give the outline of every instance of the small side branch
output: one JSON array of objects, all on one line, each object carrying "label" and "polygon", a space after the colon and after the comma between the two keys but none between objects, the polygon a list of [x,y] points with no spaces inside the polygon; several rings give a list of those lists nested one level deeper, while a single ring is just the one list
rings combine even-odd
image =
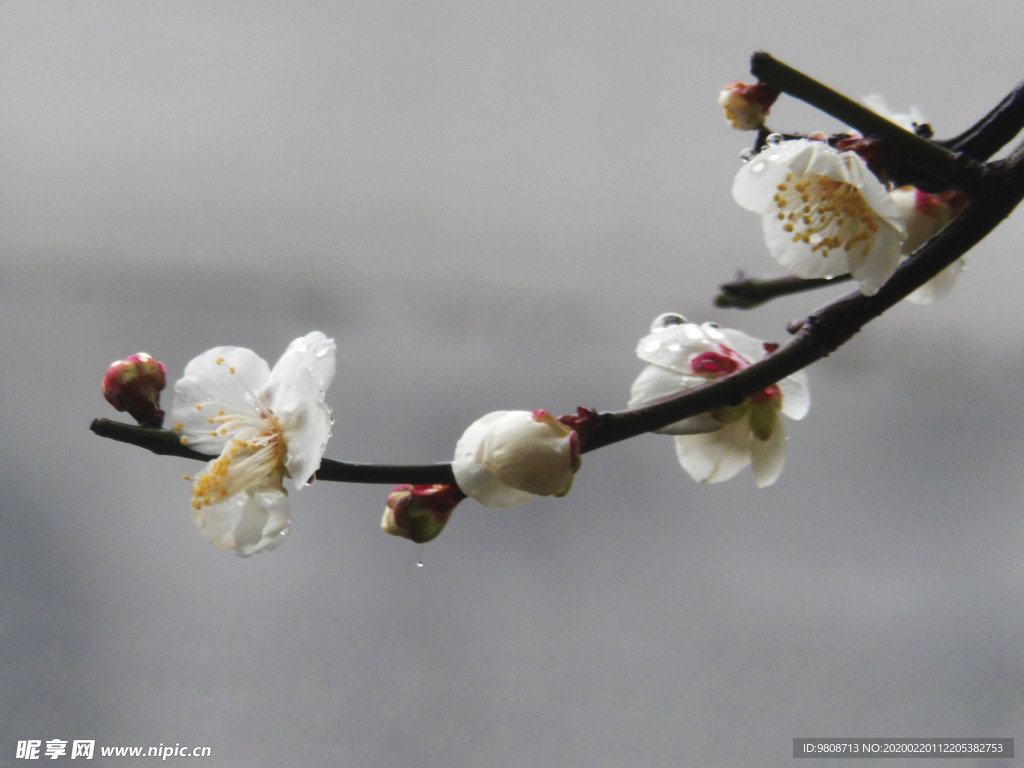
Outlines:
[{"label": "small side branch", "polygon": [[715,307],[724,308],[751,309],[778,297],[809,291],[846,282],[852,279],[850,275],[841,275],[831,279],[821,278],[800,278],[792,275],[773,278],[765,278],[747,277],[741,274],[733,281],[719,285],[719,293],[714,300]]}]

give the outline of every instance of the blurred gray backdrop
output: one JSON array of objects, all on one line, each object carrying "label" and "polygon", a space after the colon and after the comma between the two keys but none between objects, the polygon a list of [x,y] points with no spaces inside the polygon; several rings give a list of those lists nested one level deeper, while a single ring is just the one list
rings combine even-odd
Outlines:
[{"label": "blurred gray backdrop", "polygon": [[[814,406],[806,421],[790,425],[789,464],[778,485],[758,492],[748,471],[726,485],[697,486],[676,466],[670,439],[651,435],[587,455],[571,495],[502,513],[465,501],[440,539],[422,548],[378,530],[388,487],[320,484],[293,495],[294,532],[279,550],[246,561],[213,549],[194,532],[183,474],[198,466],[93,437],[89,420],[111,415],[98,386],[110,361],[145,349],[178,376],[189,358],[216,344],[248,346],[273,362],[292,338],[317,328],[338,340],[340,369],[328,398],[337,419],[328,457],[361,461],[446,461],[464,427],[490,409],[619,409],[641,365],[632,350],[654,316],[670,309],[781,341],[785,325],[830,297],[806,294],[746,314],[712,309],[715,286],[738,270],[773,274],[756,218],[731,202],[730,182],[750,137],[727,128],[714,101],[722,83],[746,77],[749,54],[764,49],[855,97],[880,92],[897,111],[918,105],[942,137],[961,131],[1023,78],[1020,2],[698,3],[629,0],[390,3],[362,0],[0,0],[0,491],[0,766],[15,765],[18,740],[93,739],[100,745],[210,745],[206,766],[791,766],[791,739],[804,736],[1015,737],[1024,750],[1024,462],[1021,217],[1011,219],[977,249],[951,298],[931,307],[899,306],[809,373]],[[770,120],[780,130],[837,130],[837,122],[783,97]],[[1005,768],[1020,760],[944,761]]]}]

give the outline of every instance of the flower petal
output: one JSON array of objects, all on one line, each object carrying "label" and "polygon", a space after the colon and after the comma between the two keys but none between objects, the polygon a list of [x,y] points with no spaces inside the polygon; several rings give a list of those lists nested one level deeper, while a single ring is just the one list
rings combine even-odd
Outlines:
[{"label": "flower petal", "polygon": [[706,434],[682,436],[675,437],[675,447],[678,460],[683,469],[696,481],[708,483],[718,483],[732,478],[750,463],[750,443],[752,438],[748,419],[744,418],[724,426],[716,432]]},{"label": "flower petal", "polygon": [[822,143],[803,140],[783,142],[781,145],[767,148],[741,167],[734,180],[732,191],[733,198],[740,206],[755,213],[762,214],[774,209],[773,197],[778,184],[785,182],[793,164],[802,168],[806,165],[806,157],[815,151],[811,145]]},{"label": "flower petal", "polygon": [[715,349],[715,345],[708,340],[700,326],[694,323],[684,323],[679,325],[671,326],[644,336],[637,345],[636,354],[642,361],[666,368],[680,374],[691,374],[689,360],[692,355]]},{"label": "flower petal", "polygon": [[750,450],[751,463],[757,487],[767,487],[774,483],[780,475],[784,467],[786,455],[786,435],[784,423],[780,420],[776,425],[770,437],[766,440],[761,440],[756,438],[751,439]]},{"label": "flower petal", "polygon": [[964,270],[965,262],[961,259],[941,271],[933,278],[907,296],[908,301],[915,304],[930,304],[947,296],[952,290],[960,273]]},{"label": "flower petal", "polygon": [[767,215],[762,218],[762,231],[767,249],[777,262],[798,277],[806,279],[832,277],[848,274],[850,271],[846,252],[842,248],[825,251],[812,252],[811,247],[799,239],[794,239],[793,233],[785,231],[785,222]]},{"label": "flower petal", "polygon": [[214,455],[219,453],[232,436],[211,436],[211,416],[221,409],[231,414],[251,415],[263,407],[258,395],[266,383],[270,373],[268,364],[250,349],[228,346],[212,348],[188,362],[183,377],[175,383],[175,399],[170,418],[180,433],[189,438],[203,436],[203,441],[190,441],[190,446],[203,453]]},{"label": "flower petal", "polygon": [[331,431],[331,409],[325,404],[325,394],[334,377],[336,362],[336,344],[320,332],[313,332],[292,342],[270,373],[265,393],[271,409],[284,425],[287,448],[285,464],[296,488],[301,488],[318,469]]},{"label": "flower petal", "polygon": [[[681,375],[662,367],[651,365],[645,368],[633,383],[628,408],[638,408],[681,393],[707,382],[694,376]],[[658,434],[684,435],[711,432],[720,428],[721,424],[708,414],[701,414],[680,421],[658,430]]]},{"label": "flower petal", "polygon": [[798,371],[778,382],[778,386],[782,396],[782,404],[781,411],[784,416],[796,420],[803,419],[809,411],[811,400],[807,383],[807,377],[805,371]]},{"label": "flower petal", "polygon": [[528,502],[533,498],[532,494],[512,488],[503,483],[485,466],[479,462],[479,452],[483,442],[491,426],[510,412],[504,411],[497,411],[486,414],[472,423],[458,440],[452,465],[453,473],[457,484],[463,493],[489,507],[504,509],[514,508]]},{"label": "flower petal", "polygon": [[861,293],[865,295],[874,295],[892,275],[902,258],[901,247],[906,231],[901,232],[889,226],[882,225],[876,234],[874,248],[867,254],[863,254],[856,247],[847,254],[850,274],[858,281]]},{"label": "flower petal", "polygon": [[221,550],[233,550],[240,556],[249,556],[258,552],[276,548],[290,529],[289,503],[285,492],[270,488],[252,490],[239,494],[219,504],[210,505],[192,511],[193,520],[202,537]]}]

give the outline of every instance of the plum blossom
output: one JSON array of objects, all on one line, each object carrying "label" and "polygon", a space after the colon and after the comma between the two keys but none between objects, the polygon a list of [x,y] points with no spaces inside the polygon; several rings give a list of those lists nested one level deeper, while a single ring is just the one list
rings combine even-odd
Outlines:
[{"label": "plum blossom", "polygon": [[175,384],[175,400],[171,416],[182,443],[201,453],[217,456],[193,481],[192,518],[202,536],[217,547],[245,556],[277,547],[290,529],[290,511],[283,480],[287,475],[297,490],[307,483],[318,468],[330,434],[331,412],[323,399],[335,373],[335,342],[319,331],[293,340],[273,369],[250,349],[235,347],[216,347],[197,356],[185,368],[184,376]]},{"label": "plum blossom", "polygon": [[456,481],[462,492],[489,507],[506,509],[522,505],[536,496],[563,496],[570,490],[575,472],[580,468],[580,441],[578,433],[545,410],[532,411],[498,411],[487,414],[470,425],[458,441],[452,466]]},{"label": "plum blossom", "polygon": [[762,230],[769,253],[783,266],[801,278],[817,278],[851,274],[858,282],[862,293],[872,295],[889,279],[900,260],[900,247],[907,234],[902,215],[884,186],[854,151],[839,152],[820,140],[799,139],[788,141],[769,141],[766,147],[742,166],[734,181],[733,197],[741,207],[762,215]]},{"label": "plum blossom", "polygon": [[[769,486],[777,480],[784,466],[786,437],[784,425],[778,414],[799,420],[807,414],[810,404],[805,375],[801,370],[770,386],[739,404],[724,407],[671,424],[657,432],[674,436],[677,457],[682,467],[694,480],[711,484],[728,480],[750,464],[758,487]],[[632,385],[629,408],[638,408],[694,388],[747,367],[767,356],[775,347],[736,330],[721,328],[713,323],[695,324],[675,314],[665,314],[655,320],[648,335],[642,338],[637,347],[638,357],[649,364]]]},{"label": "plum blossom", "polygon": [[[963,193],[955,190],[935,194],[926,193],[909,185],[892,191],[890,195],[904,216],[908,234],[902,248],[904,254],[909,255],[949,223],[966,204],[967,198]],[[949,294],[966,263],[960,258],[908,296],[906,300],[918,304],[929,304]]]}]

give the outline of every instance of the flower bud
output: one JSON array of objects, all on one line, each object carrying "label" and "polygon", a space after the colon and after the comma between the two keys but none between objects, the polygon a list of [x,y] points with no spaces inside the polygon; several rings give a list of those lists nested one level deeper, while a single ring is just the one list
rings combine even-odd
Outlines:
[{"label": "flower bud", "polygon": [[464,493],[491,507],[510,508],[526,503],[535,495],[560,496],[567,494],[580,464],[580,442],[578,433],[545,410],[533,411],[505,411],[493,412],[479,419],[467,429],[458,443],[453,464],[456,481]]},{"label": "flower bud", "polygon": [[717,104],[724,109],[726,122],[736,130],[757,130],[761,128],[772,105],[779,95],[779,91],[762,83],[750,85],[739,82],[730,82],[720,93]]},{"label": "flower bud", "polygon": [[386,533],[411,540],[417,543],[425,543],[437,537],[445,527],[455,507],[464,497],[456,486],[446,484],[424,485],[405,485],[396,486],[389,495],[381,526]]},{"label": "flower bud", "polygon": [[966,205],[966,195],[956,190],[935,194],[927,193],[910,186],[904,186],[892,191],[890,195],[903,215],[906,223],[908,235],[901,248],[905,254],[910,254],[946,225]]},{"label": "flower bud", "polygon": [[127,411],[140,425],[150,427],[162,427],[165,412],[160,407],[160,393],[166,385],[166,366],[145,353],[139,353],[112,364],[105,375],[102,386],[105,399],[118,411]]}]

